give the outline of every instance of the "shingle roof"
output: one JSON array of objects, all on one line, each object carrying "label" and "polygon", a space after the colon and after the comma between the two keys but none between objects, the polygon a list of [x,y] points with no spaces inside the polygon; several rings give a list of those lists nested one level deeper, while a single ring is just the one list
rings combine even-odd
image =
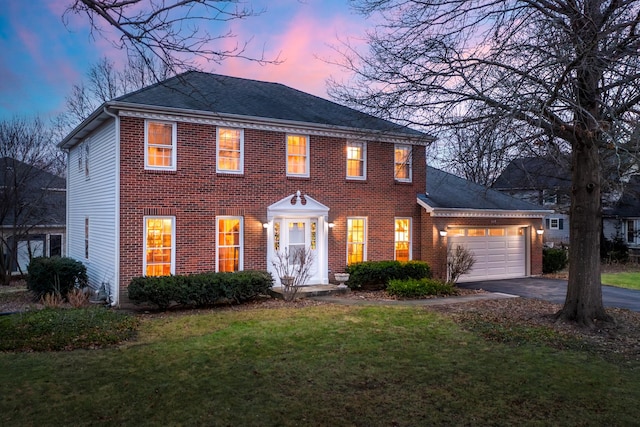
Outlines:
[{"label": "shingle roof", "polygon": [[501,210],[541,211],[540,207],[464,179],[435,168],[427,166],[427,194],[417,196],[424,202],[433,208],[456,209]]},{"label": "shingle roof", "polygon": [[551,189],[568,189],[571,185],[571,175],[566,160],[560,161],[554,158],[542,157],[530,157],[526,158],[513,159],[491,187],[498,189],[534,189],[538,190]]},{"label": "shingle roof", "polygon": [[625,186],[621,197],[618,202],[606,213],[610,215],[629,218],[634,217],[640,217],[640,175],[634,175]]},{"label": "shingle roof", "polygon": [[189,71],[162,82],[118,98],[114,101],[120,102],[208,112],[300,122],[404,134],[417,137],[427,137],[427,135],[417,131],[361,112],[281,84],[233,77],[194,71]]},{"label": "shingle roof", "polygon": [[[24,205],[17,222],[20,225],[65,225],[66,211],[66,180],[39,168],[9,157],[2,157],[0,161],[0,189],[4,187],[11,189],[15,186],[14,182],[17,181],[19,190],[15,196],[11,194],[2,195],[2,203],[19,203]],[[3,225],[12,225],[14,221],[14,209],[3,209]]]}]

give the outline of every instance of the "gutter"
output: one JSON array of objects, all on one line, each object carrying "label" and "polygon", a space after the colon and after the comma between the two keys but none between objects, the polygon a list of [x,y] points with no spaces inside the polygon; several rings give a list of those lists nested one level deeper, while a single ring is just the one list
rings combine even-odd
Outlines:
[{"label": "gutter", "polygon": [[115,307],[119,306],[119,298],[120,288],[119,284],[120,268],[119,262],[120,238],[120,217],[119,213],[120,209],[120,123],[119,116],[109,111],[107,103],[103,104],[103,112],[114,119],[115,123],[115,210],[114,214],[115,234],[114,261],[114,280],[115,290],[113,300],[110,306]]}]

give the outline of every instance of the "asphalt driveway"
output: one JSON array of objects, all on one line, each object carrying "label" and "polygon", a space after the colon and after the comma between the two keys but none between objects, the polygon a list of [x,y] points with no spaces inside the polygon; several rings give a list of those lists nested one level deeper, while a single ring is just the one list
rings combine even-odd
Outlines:
[{"label": "asphalt driveway", "polygon": [[[503,293],[517,295],[523,297],[540,299],[560,304],[564,303],[566,295],[567,281],[565,280],[532,277],[527,278],[496,280],[462,283],[457,284],[460,288],[475,289],[482,289],[491,292]],[[603,302],[606,307],[613,307],[629,309],[633,311],[640,312],[640,291],[602,285]]]}]

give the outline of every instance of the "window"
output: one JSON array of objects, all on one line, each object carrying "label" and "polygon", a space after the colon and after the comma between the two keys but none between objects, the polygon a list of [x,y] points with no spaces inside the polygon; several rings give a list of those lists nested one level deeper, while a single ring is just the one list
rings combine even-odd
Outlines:
[{"label": "window", "polygon": [[244,133],[242,129],[222,128],[217,128],[217,142],[216,146],[217,160],[217,172],[232,173],[243,174],[243,157]]},{"label": "window", "polygon": [[347,142],[347,178],[352,179],[359,179],[363,180],[366,179],[366,143],[362,142]]},{"label": "window", "polygon": [[563,219],[561,218],[548,218],[545,220],[545,224],[547,229],[558,230],[562,230],[563,228]]},{"label": "window", "polygon": [[411,218],[395,218],[395,260],[402,261],[407,261],[411,260]]},{"label": "window", "polygon": [[470,237],[484,237],[486,234],[486,229],[477,229],[471,228],[467,230],[467,236]]},{"label": "window", "polygon": [[174,274],[175,244],[174,246],[175,236],[175,217],[145,217],[145,239],[144,274],[147,276],[164,276]]},{"label": "window", "polygon": [[232,272],[242,270],[242,263],[243,221],[242,217],[217,217],[217,230],[216,271],[223,272]]},{"label": "window", "polygon": [[58,234],[50,234],[49,237],[49,257],[62,257],[62,235]]},{"label": "window", "polygon": [[89,259],[89,218],[85,216],[85,233],[84,233],[85,259]]},{"label": "window", "polygon": [[635,220],[627,220],[627,242],[630,243],[636,243],[636,239],[638,235],[638,232]]},{"label": "window", "polygon": [[90,144],[86,143],[84,148],[85,156],[85,177],[89,178],[89,170],[90,172],[89,166],[90,162],[89,161],[90,157],[89,156],[89,145]]},{"label": "window", "polygon": [[395,152],[394,156],[395,160],[394,176],[397,181],[404,182],[412,182],[411,151],[411,146],[405,145],[395,145]]},{"label": "window", "polygon": [[554,205],[558,204],[558,194],[549,190],[543,190],[543,205],[547,206],[550,205]]},{"label": "window", "polygon": [[145,121],[145,168],[155,170],[176,170],[176,124],[174,123],[151,121]]},{"label": "window", "polygon": [[505,229],[501,228],[492,228],[488,230],[488,235],[494,237],[504,237],[505,235]]},{"label": "window", "polygon": [[366,261],[366,218],[347,218],[347,264],[349,265],[355,263]]},{"label": "window", "polygon": [[309,177],[309,140],[307,136],[301,135],[287,135],[287,176],[294,176]]}]

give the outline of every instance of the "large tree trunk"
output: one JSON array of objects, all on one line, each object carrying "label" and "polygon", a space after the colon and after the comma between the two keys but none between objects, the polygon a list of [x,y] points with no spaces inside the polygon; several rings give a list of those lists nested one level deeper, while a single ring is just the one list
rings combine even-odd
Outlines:
[{"label": "large tree trunk", "polygon": [[600,259],[601,209],[601,173],[600,160],[596,138],[580,138],[573,144],[572,163],[572,189],[570,215],[569,280],[566,298],[564,306],[558,314],[559,319],[574,321],[585,326],[594,327],[594,320],[611,321],[611,317],[605,311],[602,299]]}]

